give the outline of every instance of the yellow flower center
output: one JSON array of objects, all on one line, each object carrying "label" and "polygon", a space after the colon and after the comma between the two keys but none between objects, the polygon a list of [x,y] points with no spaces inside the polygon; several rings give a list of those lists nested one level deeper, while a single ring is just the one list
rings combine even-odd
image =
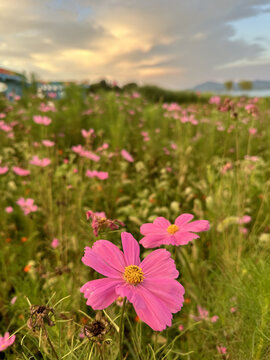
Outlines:
[{"label": "yellow flower center", "polygon": [[142,282],[144,278],[144,274],[141,268],[136,265],[130,265],[126,267],[125,266],[124,279],[125,281],[133,285],[136,285]]},{"label": "yellow flower center", "polygon": [[167,232],[172,235],[176,233],[179,229],[179,227],[177,225],[173,224],[171,225],[167,228]]}]

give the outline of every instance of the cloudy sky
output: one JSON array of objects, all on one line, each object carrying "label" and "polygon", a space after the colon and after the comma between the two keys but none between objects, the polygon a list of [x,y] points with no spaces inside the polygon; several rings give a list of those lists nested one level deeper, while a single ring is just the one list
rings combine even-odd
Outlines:
[{"label": "cloudy sky", "polygon": [[219,81],[249,79],[270,79],[270,0],[264,0],[44,0],[0,0],[0,66],[17,71],[35,72],[41,80],[87,80],[92,82],[102,78],[109,80],[117,80],[120,84],[132,81],[142,84],[149,83],[175,89],[189,88],[199,83],[209,80]]}]

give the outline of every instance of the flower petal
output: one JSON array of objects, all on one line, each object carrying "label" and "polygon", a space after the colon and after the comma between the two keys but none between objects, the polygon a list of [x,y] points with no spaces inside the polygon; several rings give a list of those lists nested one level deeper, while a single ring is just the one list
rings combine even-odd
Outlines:
[{"label": "flower petal", "polygon": [[120,283],[119,280],[108,278],[101,279],[90,281],[83,285],[80,290],[84,295],[87,300],[86,304],[90,306],[95,310],[100,310],[105,308],[112,304],[116,300],[118,296],[115,291],[116,286]]},{"label": "flower petal", "polygon": [[146,279],[150,279],[148,278],[155,279],[173,279],[177,278],[179,274],[177,270],[176,271],[176,266],[174,261],[171,257],[171,253],[164,249],[158,249],[149,254],[141,263],[141,267],[144,273]]},{"label": "flower petal", "polygon": [[[141,300],[133,303],[135,311],[141,320],[151,327],[154,331],[160,331],[164,330],[167,326],[171,326],[172,319],[172,315],[168,307],[157,297],[147,289],[142,286],[137,286],[136,291],[136,297]],[[140,306],[143,302],[144,306]]]},{"label": "flower petal", "polygon": [[114,268],[108,263],[105,261],[107,260],[103,258],[103,253],[100,254],[89,247],[85,247],[85,253],[82,259],[82,262],[86,265],[92,268],[103,275],[106,276],[113,278],[120,278],[122,277],[122,273]]},{"label": "flower petal", "polygon": [[146,288],[166,305],[173,314],[181,310],[184,302],[184,296],[185,290],[183,286],[177,281],[172,279],[145,279],[141,285]]},{"label": "flower petal", "polygon": [[153,224],[158,227],[164,229],[164,228],[167,229],[171,224],[168,220],[163,217],[158,217],[154,220]]},{"label": "flower petal", "polygon": [[175,245],[185,245],[187,244],[194,239],[199,238],[199,235],[193,233],[187,232],[178,232],[174,234],[175,240]]},{"label": "flower petal", "polygon": [[186,224],[194,218],[195,217],[191,214],[188,214],[186,213],[181,215],[176,218],[175,223],[177,226],[181,227]]},{"label": "flower petal", "polygon": [[126,260],[126,265],[140,265],[140,249],[138,241],[129,233],[127,232],[122,232],[121,235],[122,243],[124,254],[124,256]]},{"label": "flower petal", "polygon": [[185,231],[200,232],[209,230],[210,226],[209,221],[205,220],[197,220],[183,226],[183,228],[181,230]]},{"label": "flower petal", "polygon": [[156,227],[156,226],[151,223],[146,223],[142,225],[141,225],[140,229],[140,233],[144,235],[145,235],[149,234],[147,233],[160,232],[160,229]]},{"label": "flower petal", "polygon": [[140,244],[146,248],[152,248],[157,247],[163,244],[170,244],[169,240],[171,237],[171,235],[169,234],[151,233],[153,234],[148,234],[140,240]]},{"label": "flower petal", "polygon": [[104,261],[105,261],[112,267],[117,270],[121,272],[124,272],[125,264],[125,260],[123,252],[114,244],[109,241],[105,240],[99,240],[94,243],[92,249],[95,253],[102,257]]}]

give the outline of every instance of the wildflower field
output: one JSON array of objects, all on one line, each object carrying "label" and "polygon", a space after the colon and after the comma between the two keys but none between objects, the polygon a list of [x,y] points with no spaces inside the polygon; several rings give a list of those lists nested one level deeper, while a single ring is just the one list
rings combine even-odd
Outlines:
[{"label": "wildflower field", "polygon": [[270,239],[270,199],[269,190],[270,160],[270,99],[209,97],[206,101],[190,103],[154,103],[138,93],[103,92],[96,94],[86,94],[74,86],[67,90],[65,97],[59,100],[43,99],[29,95],[11,102],[0,97],[0,243],[0,359],[104,359],[154,359],[205,359],[270,359],[270,270],[269,261]]}]

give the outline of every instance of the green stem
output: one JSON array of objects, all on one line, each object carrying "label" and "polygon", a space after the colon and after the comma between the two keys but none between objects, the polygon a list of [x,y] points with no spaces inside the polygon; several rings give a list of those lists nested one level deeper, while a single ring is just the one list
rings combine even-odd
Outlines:
[{"label": "green stem", "polygon": [[126,298],[125,296],[123,303],[121,315],[120,319],[119,334],[119,350],[120,360],[123,360],[123,348],[122,344],[124,328],[124,321],[123,323],[125,308],[126,302]]}]

